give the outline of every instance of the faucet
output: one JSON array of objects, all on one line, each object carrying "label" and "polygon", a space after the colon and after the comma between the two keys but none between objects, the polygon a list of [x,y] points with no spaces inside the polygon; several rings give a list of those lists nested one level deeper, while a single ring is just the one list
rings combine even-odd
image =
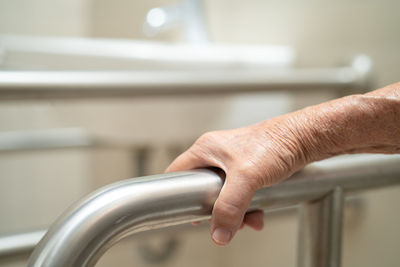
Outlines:
[{"label": "faucet", "polygon": [[155,36],[161,32],[175,27],[182,23],[184,24],[184,35],[186,40],[190,42],[203,43],[208,42],[208,35],[205,18],[204,5],[203,0],[182,0],[180,3],[153,8],[148,11],[143,28],[144,33],[148,36]]}]

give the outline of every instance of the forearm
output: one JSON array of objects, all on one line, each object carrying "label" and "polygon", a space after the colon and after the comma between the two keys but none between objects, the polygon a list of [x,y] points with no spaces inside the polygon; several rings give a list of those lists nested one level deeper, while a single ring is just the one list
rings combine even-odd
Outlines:
[{"label": "forearm", "polygon": [[318,155],[318,148],[320,143],[326,143],[328,147],[323,147],[328,155],[332,155],[350,153],[392,153],[400,152],[400,98],[368,95],[354,95],[331,102],[326,105],[322,105],[313,111],[315,117],[321,121],[322,125],[325,129],[320,129],[317,123],[313,125],[317,143],[314,144]]},{"label": "forearm", "polygon": [[206,167],[216,167],[222,170],[226,176],[224,185],[213,209],[213,214],[210,228],[214,242],[219,245],[227,245],[243,222],[255,229],[262,229],[262,214],[244,215],[256,190],[264,186],[270,186],[283,180],[310,162],[341,154],[366,152],[373,153],[400,153],[400,83],[363,95],[353,95],[311,107],[245,127],[238,129],[206,133],[195,142],[191,148],[176,159],[166,171],[175,171]]},{"label": "forearm", "polygon": [[[296,170],[308,163],[341,154],[354,153],[400,153],[400,82],[387,87],[362,95],[352,95],[301,110],[272,120],[280,130],[278,134],[279,140],[294,154],[296,166],[290,166]],[[271,122],[266,121],[268,130]],[[285,140],[288,136],[290,141]]]}]

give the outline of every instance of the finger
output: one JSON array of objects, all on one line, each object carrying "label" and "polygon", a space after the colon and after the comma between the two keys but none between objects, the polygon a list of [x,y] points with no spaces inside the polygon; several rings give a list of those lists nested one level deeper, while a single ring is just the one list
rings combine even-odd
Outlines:
[{"label": "finger", "polygon": [[189,149],[174,160],[166,170],[165,172],[172,172],[186,170],[194,169],[204,167],[208,167],[210,163],[205,159],[194,154],[191,149]]},{"label": "finger", "polygon": [[228,244],[233,237],[243,221],[244,215],[250,203],[255,191],[249,185],[245,179],[240,179],[236,177],[236,179],[232,181],[232,177],[227,177],[226,181],[214,206],[212,216],[211,230],[212,238],[216,245],[223,246]]},{"label": "finger", "polygon": [[263,229],[264,225],[264,212],[260,210],[256,210],[258,211],[251,212],[246,214],[244,218],[244,224],[248,226],[257,231],[259,231]]},{"label": "finger", "polygon": [[190,223],[194,226],[196,226],[200,224],[202,222],[198,221],[197,221]]}]

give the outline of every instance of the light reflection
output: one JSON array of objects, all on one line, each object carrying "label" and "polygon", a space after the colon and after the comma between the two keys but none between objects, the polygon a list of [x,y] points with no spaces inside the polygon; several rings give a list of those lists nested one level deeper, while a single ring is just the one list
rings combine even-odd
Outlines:
[{"label": "light reflection", "polygon": [[167,15],[164,9],[160,8],[152,8],[147,14],[146,18],[147,22],[150,26],[158,28],[163,26],[166,22],[167,18]]}]

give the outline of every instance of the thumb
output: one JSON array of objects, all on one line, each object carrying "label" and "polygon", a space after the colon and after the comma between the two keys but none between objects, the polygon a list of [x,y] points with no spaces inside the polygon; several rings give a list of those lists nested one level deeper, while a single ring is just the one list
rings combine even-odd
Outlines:
[{"label": "thumb", "polygon": [[227,176],[223,187],[218,198],[215,203],[213,209],[210,229],[213,241],[219,246],[223,246],[228,244],[242,224],[244,216],[250,204],[252,198],[256,190],[252,188],[246,179],[240,179],[240,177],[236,177],[232,178]]}]

